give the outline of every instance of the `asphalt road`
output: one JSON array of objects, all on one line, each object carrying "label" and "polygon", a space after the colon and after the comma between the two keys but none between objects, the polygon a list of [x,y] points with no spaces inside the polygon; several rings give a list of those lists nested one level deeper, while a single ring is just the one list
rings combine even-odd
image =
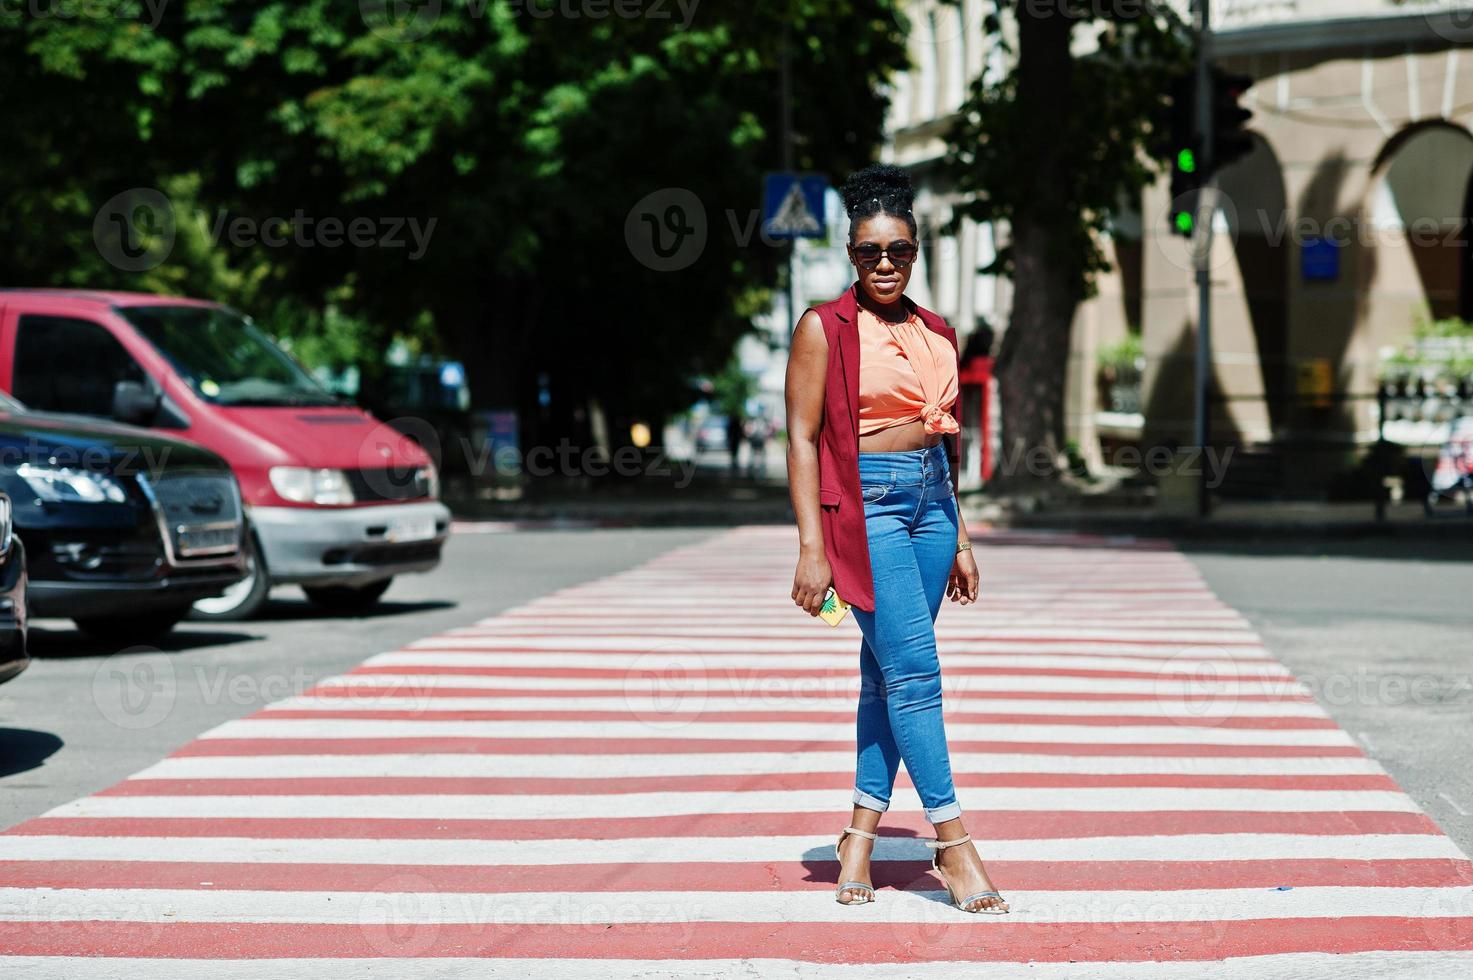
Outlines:
[{"label": "asphalt road", "polygon": [[[278,588],[264,617],[244,623],[183,623],[156,648],[111,652],[59,620],[36,620],[32,635],[33,664],[20,677],[0,687],[0,827],[9,827],[63,803],[96,792],[152,764],[208,729],[310,688],[320,678],[341,673],[370,656],[447,628],[461,626],[569,585],[609,575],[675,547],[710,536],[712,530],[608,529],[453,535],[441,566],[432,573],[398,578],[373,615],[361,617],[324,616],[294,588]],[[154,692],[143,705],[137,694]]]},{"label": "asphalt road", "polygon": [[1466,853],[1473,853],[1473,551],[1464,539],[1439,543],[1373,539],[1345,544],[1256,543],[1234,549],[1197,545],[1184,548],[1217,594],[1249,618],[1271,651],[1310,687],[1322,705]]},{"label": "asphalt road", "polygon": [[[445,628],[466,624],[557,589],[618,571],[674,547],[720,533],[714,530],[606,529],[457,535],[441,568],[431,575],[407,577],[395,583],[376,615],[344,618],[320,616],[295,590],[280,589],[265,618],[243,624],[186,624],[159,648],[109,654],[59,621],[38,621],[33,644],[38,659],[27,673],[0,688],[0,826],[8,826],[111,785],[161,758],[207,729],[310,687],[318,678],[339,673],[372,655]],[[1192,545],[1187,552],[1219,595],[1246,615],[1275,652],[1310,686],[1327,710],[1467,852],[1473,851],[1473,558],[1464,546],[1374,542],[1332,548],[1276,542],[1229,548]],[[141,708],[123,700],[123,692],[142,687],[163,692]]]}]

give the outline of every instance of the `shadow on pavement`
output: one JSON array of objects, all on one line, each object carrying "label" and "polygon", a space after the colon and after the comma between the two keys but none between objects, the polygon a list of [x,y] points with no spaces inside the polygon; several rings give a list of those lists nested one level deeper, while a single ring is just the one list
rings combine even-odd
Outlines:
[{"label": "shadow on pavement", "polygon": [[261,635],[226,629],[205,629],[186,622],[165,633],[146,641],[111,642],[74,629],[31,626],[29,640],[29,651],[33,657],[70,657],[109,656],[123,649],[143,647],[166,652],[177,652],[266,639]]},{"label": "shadow on pavement", "polygon": [[424,612],[455,608],[458,604],[452,601],[444,600],[403,601],[381,600],[371,609],[360,612],[332,612],[304,599],[298,600],[273,600],[251,621],[278,622],[313,620],[373,620]]},{"label": "shadow on pavement", "polygon": [[36,768],[63,746],[63,739],[51,733],[25,729],[0,728],[0,777],[9,776]]}]

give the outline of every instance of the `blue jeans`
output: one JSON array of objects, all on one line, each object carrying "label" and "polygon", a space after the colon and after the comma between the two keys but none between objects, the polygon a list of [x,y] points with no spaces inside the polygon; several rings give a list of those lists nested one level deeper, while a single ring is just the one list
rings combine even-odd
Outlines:
[{"label": "blue jeans", "polygon": [[864,637],[860,652],[861,687],[857,718],[857,769],[853,803],[882,812],[888,808],[899,764],[902,759],[932,824],[959,817],[942,717],[942,691],[934,625],[956,554],[958,519],[944,443],[920,450],[858,454],[859,478],[864,501],[875,602],[875,612],[852,609]]}]

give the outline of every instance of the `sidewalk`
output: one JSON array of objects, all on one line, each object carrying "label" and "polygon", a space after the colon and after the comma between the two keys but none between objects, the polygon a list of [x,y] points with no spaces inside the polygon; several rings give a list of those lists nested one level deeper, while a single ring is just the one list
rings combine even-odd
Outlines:
[{"label": "sidewalk", "polygon": [[[1123,502],[1117,497],[1085,497],[1049,506],[992,497],[979,490],[961,493],[962,512],[969,526],[1082,532],[1205,540],[1294,537],[1300,539],[1398,538],[1408,540],[1473,541],[1473,521],[1449,506],[1435,519],[1426,518],[1419,503],[1389,505],[1384,523],[1376,521],[1372,504],[1363,501],[1335,502],[1234,500],[1216,502],[1209,517],[1164,513],[1149,501]],[[704,474],[681,490],[667,485],[596,488],[580,492],[543,492],[532,498],[512,501],[450,499],[446,501],[460,522],[503,522],[551,527],[618,526],[726,526],[792,523],[793,517],[784,481],[735,479]]]},{"label": "sidewalk", "polygon": [[1153,505],[1085,504],[1026,512],[979,494],[963,496],[964,514],[969,522],[980,521],[999,527],[1080,531],[1112,535],[1133,535],[1206,540],[1291,537],[1305,539],[1393,538],[1411,540],[1473,540],[1473,520],[1447,507],[1438,517],[1429,519],[1417,502],[1388,505],[1385,520],[1377,522],[1372,503],[1361,501],[1336,502],[1231,500],[1215,502],[1208,517],[1162,513]]}]

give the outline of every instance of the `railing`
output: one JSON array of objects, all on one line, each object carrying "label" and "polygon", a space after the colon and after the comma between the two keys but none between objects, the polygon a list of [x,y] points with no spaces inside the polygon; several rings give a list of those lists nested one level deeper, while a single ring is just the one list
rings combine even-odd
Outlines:
[{"label": "railing", "polygon": [[[1277,393],[1211,394],[1216,454],[1212,479],[1203,473],[1204,491],[1215,498],[1363,500],[1373,503],[1377,521],[1385,521],[1390,500],[1420,496],[1427,517],[1442,516],[1447,500],[1462,498],[1460,514],[1473,515],[1473,376],[1457,380],[1409,377],[1381,383],[1374,392],[1303,390]],[[1113,365],[1097,373],[1096,425],[1106,455],[1121,462],[1121,453],[1133,453],[1137,465],[1146,446],[1140,444],[1141,430],[1155,428],[1141,416],[1141,387],[1128,365]],[[1272,436],[1224,438],[1223,422],[1238,414],[1231,407],[1243,403],[1266,406],[1258,415],[1271,426]],[[1171,447],[1164,433],[1151,438]]]}]

